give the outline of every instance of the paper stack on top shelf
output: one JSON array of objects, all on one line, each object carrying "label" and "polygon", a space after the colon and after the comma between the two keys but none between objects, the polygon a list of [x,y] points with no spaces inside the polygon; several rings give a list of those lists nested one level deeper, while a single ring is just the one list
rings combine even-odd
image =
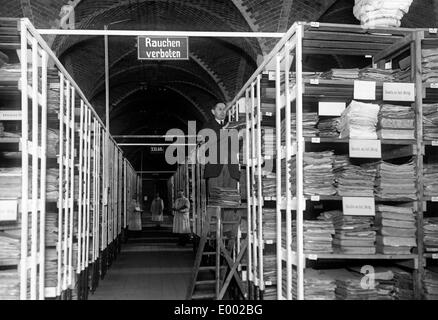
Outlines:
[{"label": "paper stack on top shelf", "polygon": [[423,223],[424,233],[424,243],[425,251],[427,252],[431,252],[433,253],[438,252],[438,217],[429,217],[424,219],[424,225]]},{"label": "paper stack on top shelf", "polygon": [[429,197],[438,196],[438,163],[426,163],[425,162],[423,171],[424,173],[423,179],[424,187],[424,195]]},{"label": "paper stack on top shelf", "polygon": [[333,243],[334,253],[354,254],[375,254],[376,250],[375,246],[376,234],[373,227],[374,217],[356,216],[345,216],[342,211],[336,211],[325,212],[320,215],[322,219],[333,221],[335,232]]},{"label": "paper stack on top shelf", "polygon": [[321,74],[321,78],[337,80],[358,79],[359,77],[359,71],[361,71],[357,68],[347,69],[345,69],[334,68],[330,70]]},{"label": "paper stack on top shelf", "polygon": [[341,116],[340,126],[339,124],[340,138],[342,139],[346,138],[357,139],[374,140],[378,138],[376,131],[380,106],[376,104],[364,103],[353,100],[349,106],[344,111]]},{"label": "paper stack on top shelf", "polygon": [[415,200],[417,195],[415,168],[413,161],[399,165],[382,161],[377,164],[376,195],[382,199],[396,199],[405,198]]},{"label": "paper stack on top shelf", "polygon": [[371,166],[359,166],[351,164],[348,156],[342,155],[336,155],[334,159],[334,166],[335,184],[338,196],[348,196],[352,197],[356,196],[363,197],[372,197],[374,194],[374,187],[377,170]]},{"label": "paper stack on top shelf", "polygon": [[[336,194],[336,190],[334,186],[334,178],[333,167],[334,151],[326,151],[322,152],[304,152],[304,194],[309,196],[316,195],[322,196],[327,195],[332,195]],[[295,185],[296,177],[296,158],[294,155],[289,162],[289,168],[291,171],[291,183]]]},{"label": "paper stack on top shelf", "polygon": [[379,138],[384,139],[415,139],[415,114],[413,108],[410,106],[401,106],[395,105],[385,104],[381,106],[379,115],[378,134]]},{"label": "paper stack on top shelf", "polygon": [[317,126],[318,131],[319,129],[319,136],[322,138],[337,138],[339,137],[339,133],[338,128],[339,127],[341,118],[339,117],[327,117],[321,118],[320,116]]},{"label": "paper stack on top shelf", "polygon": [[438,103],[434,103],[436,104],[423,104],[423,139],[429,141],[434,140],[438,140]]},{"label": "paper stack on top shelf", "polygon": [[361,80],[368,81],[388,82],[392,82],[396,80],[396,76],[399,72],[401,70],[396,69],[394,70],[390,69],[370,68],[362,68],[359,73],[359,77]]},{"label": "paper stack on top shelf", "polygon": [[423,277],[424,295],[424,299],[427,300],[438,300],[438,271],[436,268],[433,270],[425,270],[424,279]]},{"label": "paper stack on top shelf", "polygon": [[375,225],[378,229],[378,234],[376,243],[377,251],[378,253],[387,254],[410,254],[413,247],[416,247],[416,222],[412,205],[406,206],[393,206],[378,204],[376,207],[376,214]]},{"label": "paper stack on top shelf", "polygon": [[[343,271],[339,270],[317,270],[310,268],[304,270],[304,300],[336,300],[336,296],[335,292],[336,286],[336,278],[339,273]],[[292,284],[293,288],[292,295],[295,300],[297,297],[297,281],[296,270],[293,270]],[[282,275],[285,275],[286,270],[284,270]]]},{"label": "paper stack on top shelf", "polygon": [[423,82],[428,83],[433,83],[438,82],[438,49],[436,48],[431,48],[429,49],[422,49],[422,78]]}]

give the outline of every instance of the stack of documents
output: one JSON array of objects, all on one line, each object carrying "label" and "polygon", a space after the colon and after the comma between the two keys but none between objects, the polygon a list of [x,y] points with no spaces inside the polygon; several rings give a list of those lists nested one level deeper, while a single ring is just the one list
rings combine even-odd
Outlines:
[{"label": "stack of documents", "polygon": [[375,224],[378,234],[376,244],[377,252],[384,254],[410,254],[412,249],[417,246],[416,239],[416,222],[412,205],[392,206],[388,205],[378,204],[376,207],[376,213]]},{"label": "stack of documents", "polygon": [[360,79],[366,81],[391,82],[395,81],[395,77],[399,70],[384,69],[376,68],[364,68],[360,70],[359,75]]},{"label": "stack of documents", "polygon": [[239,206],[241,201],[240,194],[238,190],[233,188],[219,187],[212,187],[209,191],[210,194],[209,199],[209,205],[216,206],[231,207],[235,206]]},{"label": "stack of documents", "polygon": [[429,49],[423,49],[422,52],[422,70],[423,74],[422,76],[423,82],[428,83],[433,83],[438,82],[438,49],[436,48],[433,48]]},{"label": "stack of documents", "polygon": [[46,211],[45,232],[45,242],[46,246],[53,247],[57,245],[58,239],[58,213],[56,212],[52,212],[48,211],[47,213]]},{"label": "stack of documents", "polygon": [[424,243],[425,251],[428,252],[434,253],[438,252],[438,218],[436,217],[429,217],[424,219],[424,226],[423,224],[424,232]]},{"label": "stack of documents", "polygon": [[[16,82],[17,87],[18,89],[18,82],[21,76],[21,64],[19,63],[12,64],[6,63],[1,66],[0,71],[0,79],[5,82]],[[28,72],[28,76],[29,74],[31,72]]]},{"label": "stack of documents", "polygon": [[[337,271],[329,270],[317,270],[310,268],[304,270],[304,300],[336,300],[336,296],[335,292],[336,286],[336,275]],[[296,299],[297,297],[297,274],[295,270],[293,270],[292,284],[293,288],[292,293],[293,298]]]},{"label": "stack of documents", "polygon": [[[374,285],[377,291],[378,296],[377,300],[396,300],[396,284],[395,277],[394,273],[396,268],[390,268],[377,266],[365,271],[369,273],[367,278],[363,278],[363,284],[369,286],[373,285],[373,278],[374,280]],[[361,265],[361,267],[353,267],[349,269],[359,275],[365,276],[364,275],[365,270],[363,270]]]},{"label": "stack of documents", "polygon": [[424,174],[423,178],[424,186],[424,195],[427,196],[431,197],[438,196],[438,163],[427,163],[429,164],[424,164]]},{"label": "stack of documents", "polygon": [[363,279],[363,275],[359,275],[348,271],[343,272],[345,273],[339,275],[336,279],[336,296],[338,300],[378,300],[378,293],[377,289],[378,281],[375,281],[375,286],[368,283],[364,283]]},{"label": "stack of documents", "polygon": [[18,269],[10,269],[8,270],[0,270],[0,300],[20,300],[20,277]]},{"label": "stack of documents", "polygon": [[57,285],[57,280],[58,258],[56,249],[52,248],[48,249],[47,247],[45,250],[45,283],[46,287],[56,287]]},{"label": "stack of documents", "polygon": [[339,196],[362,197],[372,197],[374,194],[374,187],[377,170],[370,166],[359,166],[350,164],[346,157],[336,156],[334,162],[335,170],[334,168],[336,190]]},{"label": "stack of documents", "polygon": [[353,100],[346,110],[342,113],[339,128],[341,139],[347,138],[354,139],[372,140],[377,139],[377,135],[376,131],[380,106],[376,104],[364,103]]},{"label": "stack of documents", "polygon": [[[376,234],[373,227],[374,217],[356,216],[344,216],[342,212],[332,212],[332,219],[335,229],[335,234],[333,242],[334,251],[338,253],[351,254],[375,254],[376,252],[375,246]],[[329,215],[323,213],[323,217],[328,217]]]},{"label": "stack of documents", "polygon": [[262,141],[262,154],[265,156],[272,156],[276,154],[275,150],[276,146],[275,135],[275,128],[267,127],[262,127],[262,133],[261,131]]},{"label": "stack of documents", "polygon": [[276,239],[276,209],[264,208],[263,209],[262,213],[263,215],[263,239],[266,240],[271,240],[275,241]]},{"label": "stack of documents", "polygon": [[13,265],[18,264],[20,257],[21,243],[19,233],[20,235],[20,230],[13,231],[0,231],[0,265]]},{"label": "stack of documents", "polygon": [[60,98],[60,83],[58,82],[53,82],[48,84],[47,103],[47,109],[48,113],[57,113],[59,112]]},{"label": "stack of documents", "polygon": [[423,280],[424,292],[424,296],[425,300],[438,300],[438,274],[436,269],[434,270],[426,270],[424,276]]},{"label": "stack of documents", "polygon": [[399,165],[382,161],[377,165],[376,191],[377,196],[382,199],[408,199],[415,200],[417,195],[415,168],[413,161],[407,162],[409,163]]},{"label": "stack of documents", "polygon": [[[318,113],[314,112],[310,113],[303,113],[303,137],[316,137],[318,134],[318,130],[316,127],[319,119],[318,117]],[[296,115],[294,112],[291,116],[291,138],[294,139],[296,138]],[[283,145],[286,141],[286,121],[282,120],[281,128],[282,128],[282,139]]]},{"label": "stack of documents", "polygon": [[[333,253],[333,249],[332,244],[335,233],[333,222],[329,220],[323,220],[305,220],[303,224],[304,252],[309,254],[326,253],[324,254]],[[293,224],[293,239],[292,250],[296,251],[297,246],[296,239],[296,222],[294,219]]]},{"label": "stack of documents", "polygon": [[21,167],[12,167],[10,168],[4,167],[0,169],[0,194],[2,198],[21,198],[22,192],[21,188],[21,184],[22,180],[21,173],[22,172]]},{"label": "stack of documents", "polygon": [[392,268],[394,273],[394,277],[396,284],[396,299],[399,300],[413,300],[414,298],[414,282],[412,273],[407,272],[398,268]]},{"label": "stack of documents", "polygon": [[413,108],[409,106],[400,106],[387,104],[381,106],[379,117],[378,132],[379,139],[415,139],[415,116]]},{"label": "stack of documents", "polygon": [[323,138],[337,138],[339,137],[339,133],[338,128],[340,124],[340,117],[327,117],[321,118],[320,116],[317,128],[319,131],[319,136]]},{"label": "stack of documents", "polygon": [[336,69],[331,69],[331,70],[322,74],[321,73],[321,78],[336,80],[353,79],[358,79],[359,77],[359,70],[358,68],[348,69],[338,69],[334,68]]},{"label": "stack of documents", "polygon": [[57,201],[59,197],[58,195],[59,193],[59,169],[57,168],[51,168],[46,170],[46,199],[50,201]]},{"label": "stack of documents", "polygon": [[46,151],[47,157],[52,158],[56,158],[59,152],[59,130],[55,129],[49,129],[51,128],[47,129],[47,147]]},{"label": "stack of documents", "polygon": [[265,284],[271,286],[276,284],[277,282],[277,259],[275,254],[265,254],[263,257],[263,275]]},{"label": "stack of documents", "polygon": [[423,136],[424,140],[438,140],[438,103],[434,104],[423,104],[423,132],[424,130]]}]

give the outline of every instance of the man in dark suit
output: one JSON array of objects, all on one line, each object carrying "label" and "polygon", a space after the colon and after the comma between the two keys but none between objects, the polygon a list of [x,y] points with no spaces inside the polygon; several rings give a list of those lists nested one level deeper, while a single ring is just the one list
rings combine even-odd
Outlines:
[{"label": "man in dark suit", "polygon": [[[209,191],[213,186],[224,187],[237,188],[237,183],[240,179],[240,175],[239,166],[237,162],[237,154],[238,150],[233,150],[232,145],[231,138],[226,141],[221,141],[221,130],[226,130],[226,124],[225,120],[226,116],[226,105],[221,102],[212,105],[211,109],[214,119],[210,120],[204,125],[203,129],[210,129],[214,131],[217,138],[217,143],[216,147],[217,157],[215,163],[209,163],[205,164],[204,174],[204,178],[207,179],[207,187]],[[221,162],[221,144],[223,145],[228,142],[228,156],[224,164],[224,158]],[[238,140],[237,136],[232,138]],[[208,143],[208,141],[203,140]]]}]

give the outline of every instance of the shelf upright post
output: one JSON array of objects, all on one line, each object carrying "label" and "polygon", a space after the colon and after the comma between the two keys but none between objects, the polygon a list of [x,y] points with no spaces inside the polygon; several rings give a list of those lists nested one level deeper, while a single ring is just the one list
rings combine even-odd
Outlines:
[{"label": "shelf upright post", "polygon": [[46,227],[45,229],[46,215],[46,175],[47,171],[46,169],[47,161],[46,157],[47,141],[47,72],[48,56],[46,51],[40,48],[41,54],[41,95],[42,99],[41,108],[41,171],[40,194],[41,207],[40,220],[40,232],[39,267],[40,272],[39,285],[39,299],[44,301],[45,295],[45,235]]},{"label": "shelf upright post", "polygon": [[[64,178],[65,156],[64,139],[65,135],[64,130],[65,126],[64,113],[64,102],[65,96],[64,87],[65,89],[64,75],[59,71],[60,84],[59,88],[60,92],[59,111],[59,147],[58,166],[59,170],[58,199],[58,249],[57,255],[58,259],[57,264],[57,296],[60,296],[63,289],[62,284],[65,278],[62,275],[64,271],[62,269],[62,265],[61,261],[64,261],[65,253],[65,247],[61,244],[63,244],[63,235],[66,235],[63,231],[63,223],[65,219],[63,214],[65,205],[64,198]],[[65,238],[64,243],[65,245]]]},{"label": "shelf upright post", "polygon": [[191,180],[192,188],[192,192],[191,196],[192,200],[193,219],[192,223],[193,231],[195,234],[198,234],[197,225],[197,221],[198,213],[196,210],[196,196],[195,173],[196,175],[195,168],[195,164],[192,163],[191,166],[191,172],[192,182]]},{"label": "shelf upright post", "polygon": [[248,88],[245,93],[245,109],[246,123],[245,146],[246,174],[247,210],[247,236],[248,240],[247,259],[248,266],[247,269],[249,286],[254,281],[253,277],[252,266],[252,248],[253,244],[252,229],[252,215],[253,197],[251,185],[251,180],[250,176],[251,172],[250,149],[250,143],[249,104],[249,97],[250,93]]},{"label": "shelf upright post", "polygon": [[29,127],[28,110],[28,63],[27,50],[28,46],[27,37],[27,27],[24,20],[21,20],[20,24],[21,42],[20,63],[21,61],[21,88],[22,128],[22,135],[20,143],[22,154],[22,175],[21,210],[22,223],[21,228],[21,247],[20,270],[20,300],[27,300],[27,293],[28,283],[27,285],[28,273],[28,231],[29,217],[28,200],[29,178],[28,180],[29,163],[28,154],[29,156],[28,143],[29,138],[28,131]]},{"label": "shelf upright post", "polygon": [[[304,256],[303,221],[304,204],[303,185],[304,180],[303,171],[304,144],[303,131],[303,74],[302,70],[303,52],[303,42],[304,25],[298,24],[296,32],[295,44],[296,48],[296,132],[297,144],[296,167],[296,191],[297,205],[296,216],[297,256],[297,296],[298,300],[304,300],[304,274],[305,260]],[[289,87],[286,88],[286,92],[289,92]],[[286,99],[290,102],[290,96]],[[289,82],[286,84],[289,86]]]},{"label": "shelf upright post", "polygon": [[96,214],[98,206],[97,189],[98,174],[97,167],[97,122],[95,118],[93,118],[93,207],[92,205],[93,211],[92,234],[93,234],[91,246],[92,246],[92,262],[94,263],[96,260],[96,243],[97,239],[96,226],[97,221],[96,218]]},{"label": "shelf upright post", "polygon": [[85,262],[84,268],[88,267],[89,261],[89,255],[90,221],[90,208],[91,198],[90,200],[91,192],[91,135],[91,129],[92,125],[91,121],[92,117],[91,111],[92,110],[88,109],[87,136],[87,184],[86,191],[87,189],[86,200],[87,198],[86,205],[87,203],[86,212],[86,226],[84,231],[85,235],[85,255],[84,264]]},{"label": "shelf upright post", "polygon": [[256,82],[256,90],[257,100],[256,104],[257,124],[257,138],[256,136],[257,144],[257,180],[258,186],[257,190],[258,206],[257,226],[258,240],[258,254],[259,262],[258,260],[259,268],[258,272],[259,274],[259,286],[261,291],[264,291],[263,262],[263,251],[264,247],[263,236],[263,203],[262,180],[262,155],[261,157],[262,150],[261,145],[262,141],[261,134],[262,129],[261,124],[261,91],[260,87],[261,79],[261,74],[258,74]]},{"label": "shelf upright post", "polygon": [[251,118],[251,156],[251,161],[250,161],[252,189],[251,193],[252,197],[251,203],[252,205],[252,218],[251,225],[252,223],[253,243],[253,267],[255,286],[259,287],[258,265],[258,261],[257,248],[258,242],[256,230],[257,230],[257,199],[256,194],[254,189],[255,181],[255,171],[256,173],[255,161],[256,157],[255,120],[254,112],[255,108],[255,96],[254,81],[251,84],[251,112],[250,110]]},{"label": "shelf upright post", "polygon": [[74,161],[76,153],[75,150],[75,90],[74,86],[69,86],[71,93],[70,112],[71,112],[69,125],[71,129],[71,142],[70,174],[70,181],[71,179],[70,188],[70,200],[69,198],[70,206],[70,221],[69,244],[70,248],[69,261],[69,286],[73,286],[73,262],[72,258],[73,250],[73,236],[74,214],[74,193],[75,189],[74,178]]},{"label": "shelf upright post", "polygon": [[424,231],[423,227],[424,221],[424,162],[423,164],[424,158],[423,150],[425,150],[423,138],[423,102],[422,59],[422,42],[424,38],[424,32],[420,31],[415,31],[413,34],[414,41],[411,45],[411,65],[414,66],[411,70],[412,79],[415,81],[416,95],[414,108],[416,116],[416,144],[417,154],[415,158],[416,162],[417,199],[417,238],[418,260],[418,267],[415,271],[415,281],[416,283],[414,293],[416,299],[420,299],[423,291],[424,261]]},{"label": "shelf upright post", "polygon": [[290,55],[291,47],[290,42],[286,42],[284,52],[285,68],[284,66],[285,82],[285,95],[286,99],[285,112],[285,124],[286,128],[285,132],[286,146],[286,218],[286,254],[287,276],[286,288],[287,288],[286,300],[292,300],[292,221],[291,217],[292,213],[291,200],[292,200],[291,189],[291,173],[288,169],[288,163],[292,157],[291,130],[291,99],[289,89],[289,81],[290,83],[289,75]]},{"label": "shelf upright post", "polygon": [[81,264],[82,238],[83,210],[83,206],[84,198],[83,200],[84,172],[84,144],[84,124],[86,121],[85,117],[84,104],[81,98],[80,105],[79,140],[79,167],[78,188],[79,192],[78,201],[78,225],[77,236],[78,240],[77,261],[77,266],[76,273],[79,274],[81,270]]},{"label": "shelf upright post", "polygon": [[37,300],[37,268],[38,258],[37,260],[38,253],[37,249],[38,237],[38,217],[39,213],[38,192],[38,176],[39,170],[38,141],[39,121],[38,85],[38,43],[36,39],[32,37],[31,39],[32,55],[32,88],[31,86],[32,94],[32,140],[31,144],[32,152],[32,180],[31,195],[32,199],[31,204],[32,204],[31,245],[31,263],[30,300]]},{"label": "shelf upright post", "polygon": [[276,93],[276,130],[275,134],[276,138],[276,149],[277,153],[276,162],[276,200],[277,198],[276,207],[276,239],[277,243],[276,247],[277,269],[277,299],[282,299],[282,225],[281,210],[282,192],[281,183],[282,179],[281,164],[282,159],[281,154],[282,154],[281,147],[281,62],[282,58],[280,54],[277,54],[275,58],[276,60],[276,77],[275,81]]}]

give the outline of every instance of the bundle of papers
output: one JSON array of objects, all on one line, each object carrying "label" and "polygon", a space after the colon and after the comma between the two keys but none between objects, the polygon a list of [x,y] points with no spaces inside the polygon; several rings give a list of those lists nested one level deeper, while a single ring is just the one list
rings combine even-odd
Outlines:
[{"label": "bundle of papers", "polygon": [[[304,300],[336,300],[336,293],[335,295],[337,270],[317,270],[309,268],[304,270]],[[297,281],[296,272],[297,271],[293,270],[292,284],[293,288],[292,295],[295,300],[297,297]],[[285,272],[282,274],[286,274]]]},{"label": "bundle of papers", "polygon": [[425,300],[438,300],[438,273],[435,272],[430,270],[426,270],[424,275],[423,282],[424,292],[424,296]]},{"label": "bundle of papers", "polygon": [[16,234],[21,231],[17,230],[18,232],[11,232],[5,231],[7,232],[0,231],[0,265],[13,265],[18,264],[20,257],[20,251],[21,245],[20,236]]},{"label": "bundle of papers", "polygon": [[384,139],[415,139],[415,116],[413,108],[409,106],[400,106],[387,104],[381,106],[379,117],[379,126],[378,134],[379,138]]},{"label": "bundle of papers", "polygon": [[359,74],[359,78],[362,80],[367,81],[390,82],[391,82],[395,81],[397,73],[400,71],[398,70],[385,69],[375,68],[365,68],[360,70]]},{"label": "bundle of papers", "polygon": [[58,82],[48,83],[47,103],[47,109],[48,113],[55,113],[59,112],[60,96],[60,83]]},{"label": "bundle of papers", "polygon": [[[364,284],[372,286],[373,284],[371,278],[371,276],[374,280],[374,285],[377,291],[378,296],[377,299],[380,300],[396,300],[396,283],[394,273],[396,268],[392,268],[380,267],[378,266],[369,271],[368,277],[369,281],[364,278]],[[352,267],[354,268],[349,268],[351,271],[356,273],[356,274],[364,276],[363,272],[362,267]]]},{"label": "bundle of papers", "polygon": [[424,186],[424,195],[427,196],[433,197],[434,196],[438,196],[438,163],[427,163],[429,164],[424,164],[424,168],[423,170],[424,174],[423,178]]},{"label": "bundle of papers", "polygon": [[0,300],[19,300],[20,296],[20,277],[18,269],[13,269],[11,270],[0,270]]},{"label": "bundle of papers", "polygon": [[266,176],[263,176],[262,179],[262,193],[264,197],[276,197],[276,178],[275,174],[270,174]]},{"label": "bundle of papers", "polygon": [[[335,233],[333,222],[329,220],[323,220],[305,220],[303,224],[304,250],[305,253],[313,254],[322,253],[333,253],[333,249],[332,244]],[[293,241],[292,248],[295,252],[297,247],[296,238],[296,222],[294,219],[293,224]]]},{"label": "bundle of papers", "polygon": [[45,253],[45,283],[46,287],[56,287],[57,285],[57,275],[58,263],[57,265],[58,258],[56,249],[51,248],[51,249],[46,248]]},{"label": "bundle of papers", "polygon": [[412,274],[398,268],[392,268],[392,269],[394,273],[394,278],[396,285],[396,299],[399,300],[413,300],[414,298],[414,283]]},{"label": "bundle of papers", "polygon": [[438,81],[438,49],[434,48],[430,48],[432,49],[422,49],[422,71],[423,73],[422,78],[423,82],[428,83],[434,83]]},{"label": "bundle of papers", "polygon": [[353,9],[354,16],[361,21],[362,28],[391,27],[400,27],[403,16],[408,12],[413,0],[393,0],[389,1],[373,0],[355,0],[355,5]]},{"label": "bundle of papers", "polygon": [[353,100],[348,107],[342,114],[339,126],[340,136],[341,139],[347,138],[354,139],[366,139],[370,140],[377,139],[376,129],[378,120],[378,115],[380,108],[377,104],[364,103]]},{"label": "bundle of papers", "polygon": [[376,207],[376,213],[375,224],[378,234],[376,244],[377,252],[384,254],[410,254],[413,247],[416,247],[416,222],[412,205],[404,206],[393,206],[378,204]]},{"label": "bundle of papers", "polygon": [[323,214],[322,217],[329,218],[334,222],[335,234],[333,242],[334,251],[338,253],[351,254],[375,254],[376,252],[375,246],[376,234],[373,227],[374,217],[356,216],[345,216],[341,211],[335,211],[328,214]]},{"label": "bundle of papers", "polygon": [[48,211],[47,213],[46,211],[45,232],[45,242],[46,246],[56,246],[58,241],[58,213],[56,212],[52,212]]},{"label": "bundle of papers", "polygon": [[378,293],[377,289],[378,281],[375,281],[375,285],[369,285],[363,282],[363,275],[359,275],[353,272],[345,271],[336,278],[336,289],[335,291],[337,300],[378,300]]},{"label": "bundle of papers", "polygon": [[0,194],[2,198],[21,198],[22,193],[21,186],[22,179],[21,174],[21,167],[13,167],[9,168],[5,167],[0,169]]},{"label": "bundle of papers", "polygon": [[46,199],[50,201],[57,201],[59,197],[59,169],[57,168],[51,168],[46,170]]},{"label": "bundle of papers", "polygon": [[423,136],[424,140],[438,140],[438,103],[434,104],[423,104]]},{"label": "bundle of papers", "polygon": [[2,79],[2,81],[13,82],[17,82],[17,88],[18,86],[18,82],[21,76],[21,65],[20,63],[12,64],[6,63],[1,66],[0,71],[0,79]]},{"label": "bundle of papers", "polygon": [[276,240],[276,210],[274,209],[267,208],[263,208],[263,239],[266,240]]},{"label": "bundle of papers", "polygon": [[[316,195],[332,195],[336,194],[336,190],[334,186],[334,182],[333,163],[334,155],[333,151],[326,151],[322,152],[304,152],[304,194],[309,196]],[[296,158],[294,156],[289,162],[289,167],[291,171],[291,183],[295,185],[296,162]]]},{"label": "bundle of papers", "polygon": [[374,187],[377,170],[371,166],[359,166],[350,164],[348,159],[344,156],[336,156],[334,162],[335,183],[338,195],[343,196],[348,196],[353,197],[357,196],[370,197],[374,195]]},{"label": "bundle of papers", "polygon": [[341,117],[325,117],[323,118],[319,118],[319,121],[317,127],[319,131],[319,137],[335,138],[339,137],[339,133],[338,129],[340,122]]},{"label": "bundle of papers", "polygon": [[241,201],[240,194],[238,190],[233,188],[219,187],[212,187],[209,191],[210,195],[209,196],[209,205],[216,206],[221,206],[228,207],[239,206]]},{"label": "bundle of papers", "polygon": [[59,150],[59,130],[55,129],[49,129],[51,128],[47,129],[47,149],[46,151],[47,157],[51,158],[55,158],[58,154]]},{"label": "bundle of papers", "polygon": [[262,136],[262,154],[266,156],[271,156],[275,155],[275,147],[276,143],[275,138],[275,129],[270,127],[262,127],[261,138]]},{"label": "bundle of papers", "polygon": [[[318,122],[318,113],[314,112],[309,113],[303,113],[303,137],[316,137],[318,134],[318,130],[316,126]],[[296,115],[294,112],[291,116],[291,138],[295,140],[296,134]],[[285,126],[286,121],[282,119],[281,130],[282,130],[281,134],[283,145],[286,141],[286,124]]]},{"label": "bundle of papers", "polygon": [[327,72],[324,72],[321,76],[321,78],[337,80],[350,79],[358,79],[359,77],[359,70],[358,68],[346,69],[338,69],[334,68]]},{"label": "bundle of papers", "polygon": [[382,161],[377,165],[376,192],[377,196],[382,199],[396,199],[405,198],[415,200],[417,191],[416,186],[416,182],[415,167],[413,161],[411,161],[405,164],[398,165]]},{"label": "bundle of papers", "polygon": [[438,252],[438,218],[436,217],[429,217],[424,219],[424,225],[423,223],[424,233],[424,243],[425,251],[428,252]]},{"label": "bundle of papers", "polygon": [[270,286],[276,284],[277,282],[277,260],[276,255],[272,254],[265,254],[263,257],[263,275],[265,284]]}]

